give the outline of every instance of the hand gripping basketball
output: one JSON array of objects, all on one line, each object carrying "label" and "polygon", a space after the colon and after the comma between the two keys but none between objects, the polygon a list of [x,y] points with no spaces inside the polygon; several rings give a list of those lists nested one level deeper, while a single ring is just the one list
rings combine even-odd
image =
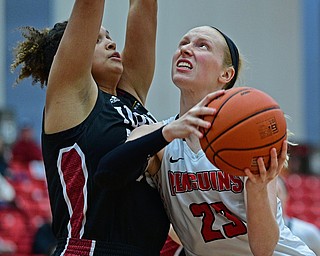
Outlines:
[{"label": "hand gripping basketball", "polygon": [[238,87],[227,90],[222,96],[211,101],[208,106],[218,109],[214,116],[205,116],[204,120],[210,121],[212,125],[209,129],[202,129],[204,136],[200,140],[201,146],[207,157],[211,163],[220,169],[232,175],[245,176],[244,169],[248,168],[256,175],[259,171],[257,159],[262,156],[266,169],[268,169],[270,164],[270,152],[271,148],[276,148],[277,154],[280,155],[282,145],[287,136],[287,131],[286,120],[283,112],[276,101],[267,94],[255,88],[243,87]]}]

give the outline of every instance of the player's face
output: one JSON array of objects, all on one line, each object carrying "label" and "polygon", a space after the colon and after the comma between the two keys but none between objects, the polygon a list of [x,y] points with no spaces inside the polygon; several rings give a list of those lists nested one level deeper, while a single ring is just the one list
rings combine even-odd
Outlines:
[{"label": "player's face", "polygon": [[219,84],[218,78],[223,72],[223,60],[224,56],[223,47],[223,37],[214,29],[210,27],[204,26],[192,29],[187,34],[183,36],[173,57],[172,64],[172,80],[180,89],[188,86],[195,87],[199,90],[211,91],[216,90],[221,88],[221,84]]},{"label": "player's face", "polygon": [[100,30],[97,40],[93,58],[92,71],[93,76],[99,85],[103,86],[105,84],[113,83],[112,86],[116,86],[117,83],[118,82],[123,71],[123,67],[120,54],[116,50],[116,44],[110,37],[108,32],[102,27]]}]

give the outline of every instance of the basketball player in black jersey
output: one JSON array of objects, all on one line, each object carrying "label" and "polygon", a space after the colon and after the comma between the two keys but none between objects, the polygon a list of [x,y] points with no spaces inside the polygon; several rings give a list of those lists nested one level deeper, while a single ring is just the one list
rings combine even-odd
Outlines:
[{"label": "basketball player in black jersey", "polygon": [[118,145],[124,143],[132,130],[138,126],[155,122],[154,118],[143,106],[154,74],[155,58],[155,47],[157,16],[157,0],[130,0],[125,47],[121,55],[116,49],[116,44],[111,38],[107,30],[101,27],[105,0],[76,0],[70,17],[67,22],[58,23],[51,29],[38,30],[31,27],[24,28],[23,33],[25,40],[16,46],[16,58],[12,65],[13,70],[21,65],[17,82],[31,76],[34,84],[39,82],[42,87],[47,86],[45,106],[43,114],[42,148],[53,220],[53,231],[59,242],[53,255],[158,255],[167,237],[169,226],[168,220],[158,193],[155,189],[149,186],[143,174],[132,175],[124,168],[103,187],[97,185],[93,180],[97,165],[101,157]]}]

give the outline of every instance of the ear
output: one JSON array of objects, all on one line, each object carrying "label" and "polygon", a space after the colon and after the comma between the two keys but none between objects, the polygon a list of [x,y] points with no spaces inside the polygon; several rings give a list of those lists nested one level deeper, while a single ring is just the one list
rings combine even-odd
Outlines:
[{"label": "ear", "polygon": [[219,77],[219,82],[224,83],[222,84],[226,84],[229,83],[232,79],[234,77],[235,73],[234,67],[228,67],[223,70],[223,74],[222,72]]}]

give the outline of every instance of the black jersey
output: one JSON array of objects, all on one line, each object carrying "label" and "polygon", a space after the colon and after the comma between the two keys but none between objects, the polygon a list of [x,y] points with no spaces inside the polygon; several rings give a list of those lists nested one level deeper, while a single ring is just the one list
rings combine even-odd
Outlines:
[{"label": "black jersey", "polygon": [[[53,231],[59,242],[55,255],[117,255],[158,255],[167,237],[169,223],[158,192],[148,184],[145,177],[125,182],[113,190],[102,189],[94,183],[93,178],[100,158],[108,152],[126,141],[127,137],[134,128],[143,124],[149,124],[155,121],[151,114],[131,95],[123,91],[119,91],[118,97],[99,91],[97,101],[94,108],[85,121],[73,128],[54,134],[46,134],[42,131],[42,147],[53,219]],[[125,155],[122,161],[126,161]]]}]

